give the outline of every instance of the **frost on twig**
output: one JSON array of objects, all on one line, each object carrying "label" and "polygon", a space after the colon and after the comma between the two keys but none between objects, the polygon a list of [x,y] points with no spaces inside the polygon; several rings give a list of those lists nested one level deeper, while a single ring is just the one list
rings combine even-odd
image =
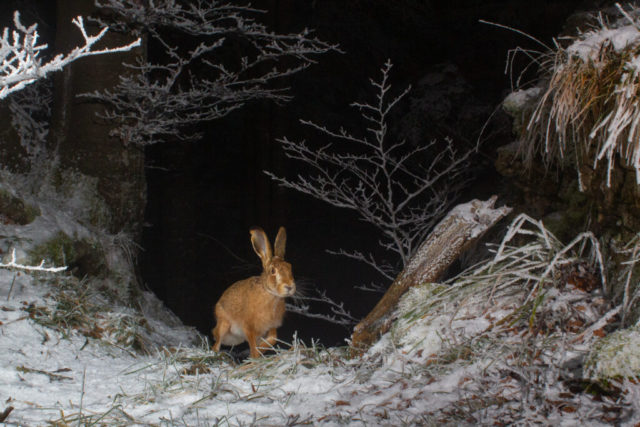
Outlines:
[{"label": "frost on twig", "polygon": [[[329,250],[327,252],[331,254],[345,256],[365,263],[369,265],[376,270],[387,279],[392,281],[397,273],[396,269],[387,262],[381,262],[375,259],[372,254],[366,255],[358,251],[354,251],[352,254],[341,249],[337,252]],[[374,285],[374,290],[378,290]]]},{"label": "frost on twig", "polygon": [[15,247],[12,251],[12,255],[11,259],[7,264],[0,262],[0,267],[5,268],[16,268],[31,271],[59,272],[66,270],[67,268],[66,266],[62,267],[44,267],[44,260],[37,266],[31,266],[19,264],[16,261],[16,252]]},{"label": "frost on twig", "polygon": [[[271,86],[276,82],[305,69],[314,62],[314,56],[337,48],[310,36],[310,31],[283,35],[270,32],[265,26],[248,16],[264,12],[248,7],[238,7],[212,0],[204,0],[181,5],[172,0],[161,0],[145,3],[129,0],[103,0],[95,4],[116,19],[110,26],[122,31],[141,32],[148,34],[149,43],[159,48],[166,58],[162,65],[145,62],[127,65],[136,71],[133,76],[122,77],[119,85],[112,90],[83,95],[105,103],[109,108],[104,117],[118,125],[112,133],[126,144],[143,146],[169,140],[199,139],[201,134],[184,135],[185,128],[203,121],[218,119],[243,106],[245,102],[255,99],[270,99],[280,102],[290,100],[285,88]],[[176,34],[184,35],[188,43],[172,44],[171,39]],[[233,49],[237,52],[229,56],[229,49]],[[184,49],[181,45],[193,46]]]},{"label": "frost on twig", "polygon": [[[352,316],[350,312],[345,309],[343,302],[338,303],[334,301],[326,295],[326,292],[316,290],[318,297],[303,297],[295,299],[298,304],[287,304],[287,311],[311,318],[322,320],[343,326],[349,330],[358,323],[359,319]],[[311,312],[308,304],[305,304],[310,301],[323,303],[329,305],[332,314],[316,314]]]},{"label": "frost on twig", "polygon": [[21,23],[19,14],[16,10],[14,17],[14,22],[16,29],[10,33],[9,29],[5,28],[0,39],[0,99],[4,98],[9,94],[19,90],[52,72],[60,69],[75,60],[86,56],[125,51],[140,45],[140,39],[126,46],[115,48],[107,48],[95,51],[91,49],[105,34],[109,28],[103,28],[97,36],[89,36],[85,29],[83,19],[80,15],[71,22],[81,31],[85,42],[84,46],[75,48],[68,55],[59,54],[51,60],[43,64],[39,54],[49,46],[45,44],[38,45],[37,24],[27,27]]},{"label": "frost on twig", "polygon": [[[444,216],[467,180],[465,176],[473,150],[458,151],[451,140],[426,142],[422,145],[412,146],[405,141],[392,142],[388,136],[388,115],[407,93],[409,88],[396,97],[390,95],[391,86],[388,80],[392,65],[389,60],[382,69],[382,81],[370,81],[376,92],[375,101],[370,103],[352,103],[360,112],[367,126],[365,135],[359,136],[350,133],[344,129],[332,130],[309,121],[301,121],[305,125],[311,127],[332,141],[314,147],[304,142],[294,142],[285,138],[280,141],[288,157],[305,163],[309,167],[309,172],[294,179],[276,176],[269,172],[265,172],[284,187],[291,188],[314,197],[337,207],[356,211],[361,219],[375,226],[381,234],[380,246],[394,253],[399,258],[402,267],[406,267],[420,244],[439,219]],[[339,253],[368,263],[391,281],[397,274],[397,270],[391,267],[389,263],[376,260],[359,252],[349,253],[343,251]]]}]

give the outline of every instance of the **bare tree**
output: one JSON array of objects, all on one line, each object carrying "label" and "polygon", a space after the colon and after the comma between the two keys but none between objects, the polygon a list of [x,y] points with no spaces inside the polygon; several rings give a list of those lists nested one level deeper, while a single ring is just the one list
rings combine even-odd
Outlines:
[{"label": "bare tree", "polygon": [[[380,82],[370,80],[377,93],[375,102],[350,104],[360,110],[362,117],[368,125],[365,136],[356,136],[343,129],[334,131],[309,121],[300,122],[339,142],[313,147],[304,142],[294,142],[284,138],[280,140],[288,157],[305,163],[310,169],[310,173],[293,180],[266,173],[282,185],[312,196],[337,207],[355,210],[361,219],[374,225],[381,233],[380,246],[391,251],[400,259],[403,270],[407,266],[418,247],[435,224],[446,214],[459,191],[466,183],[465,173],[469,164],[469,158],[473,150],[458,152],[449,138],[439,143],[435,140],[419,146],[411,146],[404,141],[398,142],[389,141],[387,119],[389,113],[408,92],[410,87],[393,99],[390,94],[391,86],[388,81],[392,64],[389,60],[382,69],[382,78]],[[370,265],[391,281],[397,276],[397,269],[389,261],[382,261],[358,251],[348,252],[341,250],[340,254],[360,260]]]},{"label": "bare tree", "polygon": [[42,64],[41,52],[47,48],[47,44],[39,45],[38,41],[37,24],[27,27],[21,23],[19,12],[14,13],[14,22],[16,29],[9,35],[9,29],[5,28],[0,39],[0,100],[8,95],[19,90],[54,71],[58,71],[68,64],[82,57],[107,53],[126,51],[140,45],[140,39],[124,47],[96,50],[92,50],[93,46],[104,36],[108,29],[106,26],[97,36],[89,36],[85,29],[83,20],[80,15],[72,21],[81,32],[85,42],[84,46],[75,48],[67,55],[58,55],[48,62]]},{"label": "bare tree", "polygon": [[[235,6],[214,0],[203,0],[182,5],[172,0],[141,2],[130,0],[97,0],[96,5],[117,21],[109,25],[122,31],[146,34],[150,43],[154,43],[164,51],[168,60],[161,65],[151,63],[146,60],[127,66],[138,71],[129,76],[121,78],[121,83],[111,91],[96,92],[84,95],[108,104],[109,110],[104,117],[119,124],[112,134],[118,137],[126,144],[147,145],[170,139],[187,139],[200,138],[200,134],[184,135],[185,127],[204,121],[221,118],[251,99],[272,99],[278,101],[287,101],[286,89],[267,86],[274,81],[301,71],[314,62],[312,56],[338,48],[310,36],[309,30],[294,34],[275,34],[251,17],[264,12],[250,7]],[[236,56],[236,63],[229,63],[229,56],[220,55],[234,39],[243,45],[243,56]],[[164,35],[166,30],[182,34],[190,41],[191,48],[176,47]],[[193,66],[204,68],[206,73],[189,73]]]}]

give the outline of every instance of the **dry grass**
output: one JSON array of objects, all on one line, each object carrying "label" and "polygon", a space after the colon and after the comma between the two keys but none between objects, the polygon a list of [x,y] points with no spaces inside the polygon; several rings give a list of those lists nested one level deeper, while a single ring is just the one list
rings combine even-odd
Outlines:
[{"label": "dry grass", "polygon": [[[640,130],[638,126],[640,119],[640,74],[632,63],[640,51],[640,38],[622,48],[605,37],[588,56],[580,55],[571,48],[559,48],[542,62],[542,80],[547,82],[527,125],[522,132],[522,149],[529,165],[537,154],[541,154],[546,164],[574,162],[579,172],[583,163],[597,168],[604,161],[607,174],[607,185],[611,185],[611,174],[619,157],[627,166],[635,169],[640,184]],[[583,41],[599,32],[609,32],[612,28],[601,17],[599,30],[582,34],[576,42]],[[625,13],[624,22],[619,22],[617,26],[638,26],[638,14],[635,9],[630,13]]]},{"label": "dry grass", "polygon": [[89,338],[100,340],[130,352],[129,350],[147,352],[147,345],[141,331],[148,326],[145,318],[134,310],[123,307],[114,307],[101,300],[86,281],[80,281],[73,277],[58,276],[50,280],[51,292],[49,296],[56,303],[52,307],[48,306],[29,305],[26,310],[35,322],[58,332],[65,338],[77,333]]},{"label": "dry grass", "polygon": [[[50,424],[64,426],[115,425],[217,426],[264,425],[313,425],[326,422],[332,425],[351,425],[358,422],[369,425],[491,425],[508,420],[511,425],[545,424],[550,417],[586,411],[582,421],[608,422],[611,408],[619,412],[630,406],[626,401],[598,403],[587,393],[576,364],[567,364],[567,360],[581,360],[596,337],[585,332],[612,328],[609,313],[604,313],[599,302],[615,281],[629,280],[628,297],[621,295],[615,301],[625,300],[629,309],[636,304],[635,272],[623,270],[608,283],[606,257],[591,233],[582,233],[566,246],[546,230],[542,223],[521,214],[510,226],[502,243],[493,247],[494,258],[470,269],[449,283],[427,285],[404,298],[391,336],[385,336],[379,347],[361,358],[351,359],[349,349],[308,346],[296,339],[261,358],[249,360],[239,365],[223,354],[212,352],[209,347],[160,349],[148,358],[142,358],[123,375],[139,375],[145,387],[134,394],[118,394],[104,413],[90,413],[87,409],[63,415]],[[334,404],[306,415],[293,409],[310,396],[287,386],[306,377],[321,378],[327,376],[342,392],[317,397],[335,400]],[[420,335],[412,349],[400,340],[407,331],[427,325],[442,317],[447,318],[439,332],[444,342],[433,354],[419,354]],[[129,407],[172,405],[181,401],[181,417],[154,419],[152,415],[136,415]],[[617,250],[631,269],[640,257],[640,237]],[[226,406],[228,414],[209,416],[208,409]],[[482,329],[468,328],[480,322],[488,326]],[[86,308],[86,303],[77,304],[77,296],[69,304]],[[80,318],[70,323],[83,325],[87,321]],[[448,404],[430,408],[442,399]],[[162,373],[147,377],[146,372]]]}]

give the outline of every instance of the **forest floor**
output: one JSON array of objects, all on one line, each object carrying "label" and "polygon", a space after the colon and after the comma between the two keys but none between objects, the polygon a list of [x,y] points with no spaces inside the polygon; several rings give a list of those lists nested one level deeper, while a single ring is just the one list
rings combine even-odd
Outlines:
[{"label": "forest floor", "polygon": [[[635,426],[640,424],[640,386],[637,380],[640,338],[636,326],[616,333],[621,313],[603,297],[600,267],[584,241],[572,252],[525,218],[513,224],[502,246],[494,248],[495,257],[445,284],[425,284],[410,291],[400,303],[392,329],[368,351],[356,356],[347,348],[325,348],[296,340],[259,359],[239,362],[225,354],[215,353],[192,329],[184,327],[150,294],[144,294],[137,309],[114,303],[84,282],[63,273],[28,273],[20,269],[0,268],[0,381],[0,412],[6,409],[5,425],[34,426],[144,425],[155,426],[251,426],[338,425],[387,426],[484,425]],[[520,232],[535,236],[527,244],[511,247],[509,239]]]}]

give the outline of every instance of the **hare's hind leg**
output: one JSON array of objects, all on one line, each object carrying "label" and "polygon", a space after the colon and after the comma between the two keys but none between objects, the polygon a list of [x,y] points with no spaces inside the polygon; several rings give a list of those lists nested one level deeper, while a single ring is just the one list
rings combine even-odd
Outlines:
[{"label": "hare's hind leg", "polygon": [[225,336],[230,332],[231,326],[229,322],[221,316],[217,318],[216,327],[212,331],[213,336],[215,340],[215,343],[213,347],[213,351],[219,352],[221,347],[222,342]]},{"label": "hare's hind leg", "polygon": [[266,337],[260,339],[260,345],[259,349],[262,353],[263,351],[273,349],[277,342],[277,332],[276,328],[271,328],[268,332]]},{"label": "hare's hind leg", "polygon": [[252,330],[244,330],[245,334],[247,338],[247,341],[250,347],[250,358],[259,358],[262,354],[257,345],[257,340],[261,338],[256,331]]},{"label": "hare's hind leg", "polygon": [[212,331],[212,332],[215,342],[212,348],[214,351],[219,352],[221,347],[222,342],[222,338],[225,334],[226,333],[221,333],[221,322],[218,322],[216,326]]}]

